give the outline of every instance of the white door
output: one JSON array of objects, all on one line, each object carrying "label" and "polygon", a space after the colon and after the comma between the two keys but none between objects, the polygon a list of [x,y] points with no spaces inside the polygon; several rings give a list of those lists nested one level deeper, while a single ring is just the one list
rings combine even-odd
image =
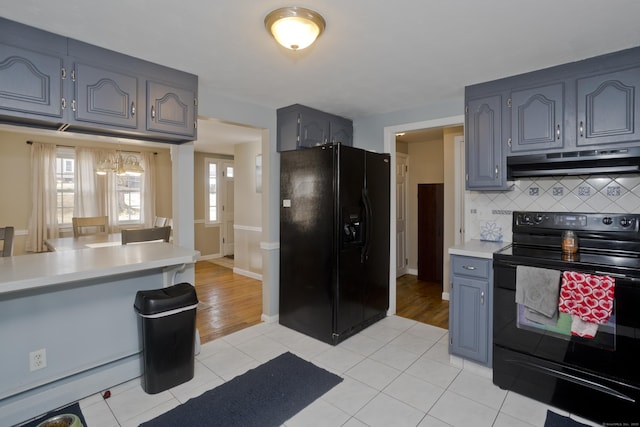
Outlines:
[{"label": "white door", "polygon": [[396,244],[396,269],[396,277],[400,277],[408,272],[407,248],[407,231],[406,233],[407,221],[406,215],[407,213],[407,183],[408,163],[409,159],[408,155],[401,153],[396,153]]},{"label": "white door", "polygon": [[223,191],[222,198],[222,213],[221,221],[222,253],[223,256],[234,254],[234,162],[224,162],[222,165],[222,175],[223,183],[222,187]]}]

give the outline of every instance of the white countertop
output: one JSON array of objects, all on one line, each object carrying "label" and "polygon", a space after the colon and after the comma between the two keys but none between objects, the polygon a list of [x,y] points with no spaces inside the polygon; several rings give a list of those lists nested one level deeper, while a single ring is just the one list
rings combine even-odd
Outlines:
[{"label": "white countertop", "polygon": [[489,259],[493,259],[493,253],[511,244],[510,242],[496,242],[476,240],[472,240],[450,248],[448,251],[450,255],[458,255]]},{"label": "white countertop", "polygon": [[199,255],[198,251],[183,248],[170,243],[156,242],[137,245],[123,245],[57,252],[51,252],[0,258],[0,294],[49,286],[70,282],[164,267],[175,265],[195,263]]}]

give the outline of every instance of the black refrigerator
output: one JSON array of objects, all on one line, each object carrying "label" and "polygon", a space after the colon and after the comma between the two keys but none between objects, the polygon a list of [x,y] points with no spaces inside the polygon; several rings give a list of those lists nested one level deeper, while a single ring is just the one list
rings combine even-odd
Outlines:
[{"label": "black refrigerator", "polygon": [[388,154],[375,153],[339,144],[330,144],[301,150],[281,152],[280,260],[279,322],[283,325],[317,339],[334,345],[386,316],[389,305],[389,263],[390,255],[389,232],[390,158]]}]

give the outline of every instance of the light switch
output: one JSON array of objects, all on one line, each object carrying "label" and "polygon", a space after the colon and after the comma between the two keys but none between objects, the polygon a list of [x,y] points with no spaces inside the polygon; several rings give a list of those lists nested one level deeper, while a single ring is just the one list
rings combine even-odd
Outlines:
[{"label": "light switch", "polygon": [[291,200],[289,199],[283,199],[283,207],[286,208],[290,208],[291,206]]}]

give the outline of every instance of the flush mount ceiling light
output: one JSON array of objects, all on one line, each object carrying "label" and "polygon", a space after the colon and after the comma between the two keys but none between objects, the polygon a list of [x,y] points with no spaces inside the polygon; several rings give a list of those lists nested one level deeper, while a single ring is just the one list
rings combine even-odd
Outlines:
[{"label": "flush mount ceiling light", "polygon": [[305,8],[297,7],[283,7],[269,13],[264,20],[266,29],[271,33],[278,43],[287,48],[293,50],[298,50],[306,48],[310,45],[321,35],[325,28],[326,23],[323,17],[316,12]]}]

